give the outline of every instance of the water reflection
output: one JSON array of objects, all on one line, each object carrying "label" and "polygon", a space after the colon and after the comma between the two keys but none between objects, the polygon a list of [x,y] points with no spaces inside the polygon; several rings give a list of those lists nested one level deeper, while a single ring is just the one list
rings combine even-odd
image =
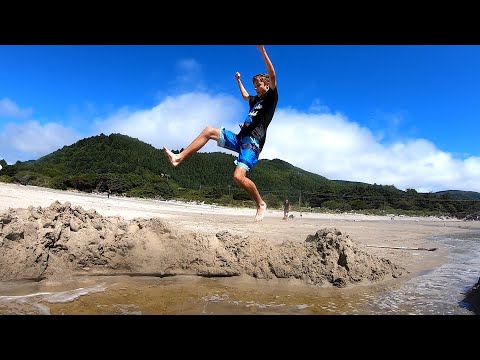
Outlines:
[{"label": "water reflection", "polygon": [[128,315],[153,314],[232,314],[247,314],[344,315],[369,314],[390,315],[420,314],[471,315],[475,314],[462,301],[466,291],[480,278],[480,234],[464,234],[455,236],[433,238],[443,247],[448,248],[448,261],[440,267],[402,282],[395,280],[374,285],[357,286],[347,289],[309,286],[298,280],[259,280],[248,277],[208,278],[193,276],[178,276],[165,278],[141,276],[118,276],[80,277],[67,281],[43,280],[39,282],[21,281],[0,283],[0,314],[105,314]]}]

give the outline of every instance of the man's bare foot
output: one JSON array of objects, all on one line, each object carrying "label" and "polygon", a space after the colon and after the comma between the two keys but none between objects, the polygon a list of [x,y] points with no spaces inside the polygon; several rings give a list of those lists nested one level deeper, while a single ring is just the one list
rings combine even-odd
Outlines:
[{"label": "man's bare foot", "polygon": [[263,220],[264,217],[266,212],[267,207],[266,203],[264,203],[257,208],[257,212],[255,218],[255,222]]},{"label": "man's bare foot", "polygon": [[165,147],[163,147],[163,151],[169,161],[171,165],[175,167],[179,165],[180,164],[180,160],[178,159],[178,155],[175,154],[169,150]]}]

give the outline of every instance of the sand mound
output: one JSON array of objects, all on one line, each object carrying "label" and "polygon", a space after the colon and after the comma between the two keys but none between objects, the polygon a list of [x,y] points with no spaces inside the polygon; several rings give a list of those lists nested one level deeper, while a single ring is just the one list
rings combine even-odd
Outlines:
[{"label": "sand mound", "polygon": [[234,276],[244,274],[263,279],[282,278],[296,278],[315,285],[330,285],[341,287],[366,281],[373,282],[398,277],[407,271],[385,259],[372,256],[360,247],[346,234],[335,228],[324,228],[309,236],[303,241],[287,241],[275,246],[260,238],[235,236],[226,231],[210,235],[183,232],[169,228],[168,223],[157,218],[125,220],[119,217],[105,217],[92,210],[85,211],[82,207],[72,207],[69,202],[62,204],[56,201],[47,208],[37,207],[12,209],[0,214],[0,280],[33,279],[79,275],[140,274],[162,276],[189,274],[204,276]]}]

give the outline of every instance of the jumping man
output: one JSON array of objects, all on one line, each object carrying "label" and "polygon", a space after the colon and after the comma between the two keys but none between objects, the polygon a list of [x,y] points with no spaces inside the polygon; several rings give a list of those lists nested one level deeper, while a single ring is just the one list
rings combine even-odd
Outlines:
[{"label": "jumping man", "polygon": [[265,143],[267,130],[274,115],[278,99],[277,83],[275,69],[263,45],[256,45],[264,61],[268,74],[262,73],[253,76],[252,80],[256,94],[255,96],[250,95],[242,84],[239,71],[235,75],[242,98],[249,103],[249,112],[238,134],[224,128],[223,126],[219,128],[208,126],[198,135],[188,147],[178,154],[173,153],[163,146],[164,153],[172,166],[177,167],[190,155],[197,152],[210,140],[216,140],[218,146],[234,151],[239,154],[235,162],[236,166],[233,176],[235,183],[247,192],[257,205],[255,221],[261,221],[265,216],[267,205],[260,195],[254,182],[247,177],[247,172],[251,170],[257,161]]}]

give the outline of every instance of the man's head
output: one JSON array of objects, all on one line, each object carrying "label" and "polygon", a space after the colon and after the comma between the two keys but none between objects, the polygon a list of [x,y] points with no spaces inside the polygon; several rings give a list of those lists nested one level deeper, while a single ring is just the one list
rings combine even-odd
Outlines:
[{"label": "man's head", "polygon": [[254,76],[253,76],[252,80],[254,87],[255,90],[260,97],[264,95],[269,89],[270,81],[269,74],[267,74],[261,73]]}]

